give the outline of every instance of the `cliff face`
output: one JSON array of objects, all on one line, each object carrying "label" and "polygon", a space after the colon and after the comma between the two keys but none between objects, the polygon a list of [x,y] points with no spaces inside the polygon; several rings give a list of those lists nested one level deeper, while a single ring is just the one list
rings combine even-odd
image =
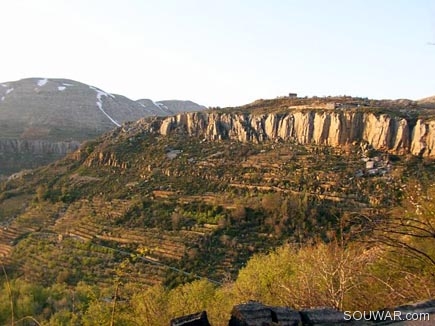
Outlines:
[{"label": "cliff face", "polygon": [[61,158],[67,154],[76,151],[80,144],[78,141],[60,141],[56,142],[45,140],[4,139],[0,139],[0,177],[3,175],[10,175],[24,169],[32,169],[49,163]]},{"label": "cliff face", "polygon": [[71,141],[67,142],[65,141],[55,142],[43,140],[31,140],[9,139],[0,139],[0,152],[5,154],[22,153],[37,154],[35,155],[54,154],[64,155],[74,151],[79,148],[81,142],[75,141]]},{"label": "cliff face", "polygon": [[413,123],[404,118],[391,117],[385,114],[377,115],[372,113],[345,111],[306,110],[304,111],[296,111],[280,114],[275,113],[265,114],[231,113],[204,112],[180,114],[176,116],[166,118],[160,121],[159,134],[166,135],[173,132],[184,132],[191,136],[201,137],[210,140],[230,139],[245,142],[259,142],[280,139],[287,141],[293,141],[303,144],[314,144],[334,146],[340,146],[355,142],[366,142],[377,149],[399,154],[409,153],[431,157],[435,157],[435,121],[425,121],[420,119]]}]

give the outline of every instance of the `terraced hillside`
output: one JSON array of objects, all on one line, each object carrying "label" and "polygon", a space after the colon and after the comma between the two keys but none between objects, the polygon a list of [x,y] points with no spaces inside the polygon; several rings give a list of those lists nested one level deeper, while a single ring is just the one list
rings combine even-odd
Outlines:
[{"label": "terraced hillside", "polygon": [[98,284],[110,284],[119,276],[141,287],[163,283],[170,287],[194,278],[205,277],[218,282],[233,278],[253,253],[266,251],[284,243],[303,244],[320,238],[327,242],[339,235],[366,232],[356,216],[381,216],[399,203],[404,190],[413,181],[430,182],[434,167],[433,161],[409,155],[402,156],[376,150],[368,144],[356,142],[334,147],[317,144],[301,144],[293,140],[273,139],[255,143],[228,139],[213,141],[187,134],[180,129],[163,136],[154,126],[158,118],[119,127],[97,140],[84,143],[79,150],[46,167],[22,173],[0,184],[0,253],[2,261],[11,275],[42,284],[62,282],[73,285],[82,280]]},{"label": "terraced hillside", "polygon": [[112,284],[120,268],[119,263],[127,259],[128,263],[123,267],[122,273],[127,281],[145,286],[162,283],[166,279],[168,272],[182,260],[188,245],[206,233],[186,230],[176,234],[172,231],[162,232],[158,229],[138,228],[129,228],[113,225],[111,221],[123,217],[132,201],[122,200],[105,201],[100,198],[95,198],[91,201],[84,199],[69,205],[33,205],[22,214],[0,230],[0,261],[27,281],[45,284],[60,282],[76,283],[80,280],[97,284]]}]

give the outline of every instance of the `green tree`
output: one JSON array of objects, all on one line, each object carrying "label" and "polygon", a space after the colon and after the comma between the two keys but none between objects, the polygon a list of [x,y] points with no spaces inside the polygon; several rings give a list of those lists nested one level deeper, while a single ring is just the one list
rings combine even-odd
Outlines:
[{"label": "green tree", "polygon": [[206,280],[197,280],[178,287],[170,291],[168,295],[168,312],[170,316],[181,316],[202,311],[212,306],[216,289],[214,285]]},{"label": "green tree", "polygon": [[168,292],[160,285],[156,285],[149,288],[142,292],[134,294],[131,301],[132,312],[136,324],[141,325],[147,325],[164,326],[169,325],[170,317],[168,310]]},{"label": "green tree", "polygon": [[256,300],[275,305],[282,305],[287,303],[287,297],[284,293],[283,288],[283,284],[288,284],[294,273],[293,258],[296,252],[289,247],[284,247],[267,254],[259,254],[255,255],[249,260],[247,264],[239,273],[235,286],[237,298],[241,301]]},{"label": "green tree", "polygon": [[364,284],[366,267],[377,258],[368,252],[363,246],[343,246],[336,242],[328,244],[321,243],[299,249],[289,246],[284,246],[266,255],[264,254],[256,255],[250,259],[246,267],[241,270],[235,285],[239,299],[245,301],[251,299],[274,305],[288,305],[296,308],[322,306],[328,306],[343,309],[350,300],[354,292]]}]

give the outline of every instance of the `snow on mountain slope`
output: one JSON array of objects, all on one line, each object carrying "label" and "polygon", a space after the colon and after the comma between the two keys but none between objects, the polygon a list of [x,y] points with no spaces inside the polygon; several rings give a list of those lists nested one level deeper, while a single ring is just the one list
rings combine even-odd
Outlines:
[{"label": "snow on mountain slope", "polygon": [[[52,148],[56,143],[56,154],[61,155],[63,149],[70,151],[75,149],[81,141],[97,137],[105,132],[117,127],[128,121],[134,121],[149,116],[167,116],[176,113],[178,109],[182,108],[182,101],[177,101],[177,109],[172,108],[167,103],[157,104],[150,100],[134,101],[124,96],[111,94],[99,88],[71,80],[47,78],[29,78],[23,80],[0,83],[0,175],[17,171],[25,167],[34,167],[35,165],[25,165],[23,159],[23,150],[27,153],[27,157],[37,161],[36,156],[47,156],[43,149],[33,153],[34,148]],[[41,162],[47,163],[46,157]],[[198,105],[198,110],[204,108]]]},{"label": "snow on mountain slope", "polygon": [[155,102],[149,99],[141,99],[136,101],[144,107],[151,115],[162,116],[166,116],[186,112],[201,111],[206,109],[206,107],[190,101],[173,100],[169,100],[159,101]]}]

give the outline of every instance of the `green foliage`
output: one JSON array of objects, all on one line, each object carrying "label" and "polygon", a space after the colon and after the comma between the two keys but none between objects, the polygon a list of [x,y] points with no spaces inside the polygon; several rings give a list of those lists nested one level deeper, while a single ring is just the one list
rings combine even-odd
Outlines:
[{"label": "green foliage", "polygon": [[199,202],[193,202],[184,205],[179,212],[183,217],[194,220],[198,224],[210,223],[211,224],[217,224],[220,219],[225,218],[224,210],[222,206],[215,206],[205,205]]},{"label": "green foliage", "polygon": [[109,325],[111,316],[111,306],[108,302],[93,300],[89,305],[82,319],[83,325],[88,326]]},{"label": "green foliage", "polygon": [[132,309],[135,312],[134,319],[138,325],[154,325],[158,326],[160,325],[164,326],[168,325],[171,318],[168,312],[168,291],[160,285],[156,285],[133,295],[131,302]]},{"label": "green foliage", "polygon": [[257,254],[252,257],[244,268],[240,270],[236,283],[239,298],[243,301],[250,300],[255,300],[276,305],[283,305],[286,301],[285,297],[287,296],[286,292],[282,285],[292,278],[295,272],[294,259],[294,251],[286,247],[272,252],[268,254]]},{"label": "green foliage", "polygon": [[9,285],[12,291],[12,298],[9,297],[8,285],[5,281],[1,286],[0,297],[0,323],[5,324],[10,323],[12,319],[11,313],[11,299],[14,309],[14,319],[17,320],[21,319],[27,316],[43,316],[47,300],[49,296],[49,292],[41,286],[27,283],[17,279],[15,279],[10,281]]},{"label": "green foliage", "polygon": [[52,326],[78,326],[82,325],[80,321],[80,319],[78,315],[70,311],[66,310],[59,310],[52,315],[48,322],[43,325]]},{"label": "green foliage", "polygon": [[213,305],[215,290],[215,286],[206,280],[199,280],[188,283],[171,290],[168,295],[168,312],[169,316],[181,316],[205,310]]},{"label": "green foliage", "polygon": [[[321,243],[300,248],[286,245],[278,248],[267,254],[255,254],[241,271],[235,281],[217,286],[205,280],[198,280],[170,289],[157,285],[142,289],[119,283],[119,291],[112,286],[100,287],[79,283],[73,287],[58,284],[45,288],[14,279],[10,284],[13,291],[14,315],[16,320],[25,317],[34,318],[46,325],[110,325],[113,308],[116,303],[115,324],[130,325],[167,325],[172,318],[200,311],[206,310],[213,325],[224,325],[234,304],[249,300],[257,300],[269,305],[288,306],[296,308],[305,308],[317,306],[330,306],[346,310],[363,309],[372,310],[418,300],[424,292],[430,297],[435,294],[433,275],[421,273],[404,268],[409,258],[388,250],[388,247],[367,247],[355,242],[345,244],[334,241],[328,244]],[[10,320],[10,310],[9,299],[3,282],[3,289],[0,293],[0,323],[7,324]],[[126,276],[124,272],[120,274],[121,279]],[[118,294],[115,302],[114,293]]]}]

